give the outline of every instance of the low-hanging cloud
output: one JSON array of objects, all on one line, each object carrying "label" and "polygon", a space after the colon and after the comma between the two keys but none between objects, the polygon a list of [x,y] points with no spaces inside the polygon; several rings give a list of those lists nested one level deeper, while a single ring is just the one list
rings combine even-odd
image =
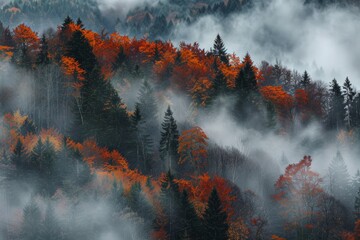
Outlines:
[{"label": "low-hanging cloud", "polygon": [[243,56],[248,51],[258,65],[263,59],[275,64],[275,60],[280,60],[282,64],[300,71],[308,70],[315,80],[331,81],[334,77],[342,81],[347,77],[360,89],[360,71],[357,64],[360,60],[360,45],[358,40],[360,36],[360,16],[357,9],[349,9],[332,7],[320,10],[315,9],[311,6],[303,5],[301,0],[273,0],[265,6],[259,5],[253,9],[244,13],[233,15],[225,19],[212,16],[204,16],[190,26],[181,25],[176,28],[174,34],[176,42],[184,41],[199,42],[201,47],[210,48],[217,33],[221,35],[229,51]]}]

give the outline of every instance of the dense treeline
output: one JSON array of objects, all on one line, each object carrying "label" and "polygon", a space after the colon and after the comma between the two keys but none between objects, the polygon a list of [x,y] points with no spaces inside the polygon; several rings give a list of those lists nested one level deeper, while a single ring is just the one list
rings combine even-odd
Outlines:
[{"label": "dense treeline", "polygon": [[[293,139],[308,126],[319,124],[324,134],[322,142],[307,149],[314,149],[329,139],[353,147],[359,145],[360,113],[360,97],[347,77],[343,84],[334,79],[329,85],[312,79],[308,72],[300,74],[281,65],[264,62],[256,67],[248,53],[242,58],[228,53],[220,35],[216,36],[212,50],[206,51],[197,44],[182,43],[176,48],[169,42],[134,39],[115,33],[97,33],[86,29],[79,18],[76,22],[68,16],[57,30],[48,31],[41,37],[24,23],[12,29],[0,25],[1,82],[7,83],[0,91],[1,111],[4,115],[1,130],[1,158],[0,169],[2,201],[5,223],[0,223],[2,237],[10,239],[111,239],[120,236],[126,239],[280,239],[277,235],[291,239],[355,239],[359,236],[360,172],[351,178],[342,154],[338,151],[329,167],[328,174],[322,177],[311,169],[312,159],[306,155],[298,164],[296,159],[287,160],[286,155],[277,165],[261,152],[249,154],[236,148],[220,146],[200,126],[226,109],[226,118],[233,120],[239,126],[286,139]],[[19,104],[16,100],[21,84],[25,84],[28,95]],[[13,72],[20,72],[27,80],[12,78]],[[129,95],[136,95],[136,99],[131,103]],[[14,213],[23,207],[22,215]],[[181,103],[186,110],[179,112]],[[275,170],[279,164],[284,170]],[[17,87],[10,87],[13,80]]]}]

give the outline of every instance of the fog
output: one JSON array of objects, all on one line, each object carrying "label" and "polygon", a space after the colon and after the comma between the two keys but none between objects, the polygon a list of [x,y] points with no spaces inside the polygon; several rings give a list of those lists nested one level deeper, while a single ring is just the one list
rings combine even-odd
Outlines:
[{"label": "fog", "polygon": [[275,63],[277,59],[284,65],[302,72],[307,69],[315,80],[331,81],[335,77],[341,82],[348,76],[356,86],[360,89],[360,72],[358,65],[360,58],[360,45],[358,40],[360,36],[360,16],[357,9],[350,9],[330,7],[322,10],[315,9],[311,6],[304,6],[300,0],[272,0],[266,7],[258,6],[246,13],[237,14],[224,19],[212,16],[204,16],[190,26],[183,24],[176,27],[174,34],[176,41],[199,42],[201,47],[210,48],[217,33],[221,35],[229,52],[234,52],[243,57],[248,51],[257,65],[263,60]]}]

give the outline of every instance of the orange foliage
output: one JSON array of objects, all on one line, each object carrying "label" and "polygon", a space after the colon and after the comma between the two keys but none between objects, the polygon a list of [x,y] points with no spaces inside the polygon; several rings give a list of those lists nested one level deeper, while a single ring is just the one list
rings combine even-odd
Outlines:
[{"label": "orange foliage", "polygon": [[75,89],[76,90],[75,94],[79,94],[78,90],[80,90],[84,83],[83,82],[85,79],[84,75],[86,74],[86,71],[81,68],[79,62],[77,62],[74,58],[63,56],[61,60],[62,64],[62,68],[65,75],[73,78],[73,79],[69,85]]},{"label": "orange foliage", "polygon": [[274,235],[272,235],[271,239],[274,240],[285,240],[287,239]]},{"label": "orange foliage", "polygon": [[360,239],[360,219],[355,222],[354,232],[352,233],[348,232],[344,232],[342,235],[342,239],[345,240],[356,240]]},{"label": "orange foliage", "polygon": [[27,47],[37,47],[40,39],[39,38],[37,35],[37,33],[33,32],[32,29],[24,24],[21,24],[14,29],[14,39],[17,44],[26,46]]},{"label": "orange foliage", "polygon": [[208,138],[204,131],[199,127],[195,127],[188,130],[183,131],[180,137],[179,138],[179,145],[178,152],[180,156],[179,163],[181,164],[187,162],[185,161],[189,161],[192,163],[197,166],[199,165],[199,161],[207,157],[207,149],[206,151],[207,142]]},{"label": "orange foliage", "polygon": [[2,58],[6,60],[10,60],[13,55],[13,48],[8,46],[4,46],[0,45],[0,58]]},{"label": "orange foliage", "polygon": [[294,103],[292,96],[283,90],[282,86],[265,86],[260,89],[261,94],[264,98],[265,99],[269,101],[275,106],[277,114],[279,115],[280,119],[285,120],[291,120],[291,111],[293,107]]}]

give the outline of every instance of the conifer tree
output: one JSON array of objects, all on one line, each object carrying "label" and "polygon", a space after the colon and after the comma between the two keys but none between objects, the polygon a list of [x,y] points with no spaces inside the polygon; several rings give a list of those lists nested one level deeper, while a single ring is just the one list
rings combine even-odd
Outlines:
[{"label": "conifer tree", "polygon": [[307,71],[305,71],[300,82],[300,87],[306,90],[310,86],[311,80],[311,79]]},{"label": "conifer tree", "polygon": [[36,61],[38,65],[46,65],[50,63],[48,48],[48,43],[46,38],[44,34],[41,39],[40,46],[40,51],[37,57],[37,61]]},{"label": "conifer tree", "polygon": [[165,166],[165,169],[168,169],[172,171],[176,169],[176,164],[179,158],[177,150],[178,150],[179,142],[178,143],[179,134],[176,122],[173,116],[173,112],[171,110],[170,105],[165,113],[165,116],[162,124],[162,128],[160,144],[160,156]]},{"label": "conifer tree", "polygon": [[329,110],[327,120],[327,125],[329,129],[334,129],[338,130],[343,126],[345,113],[344,108],[344,100],[342,95],[341,88],[335,78],[331,83],[330,86],[330,93]]},{"label": "conifer tree", "polygon": [[152,164],[153,142],[150,136],[146,132],[146,126],[147,128],[146,122],[143,118],[140,112],[139,104],[136,104],[134,113],[131,117],[131,122],[133,130],[135,135],[134,140],[135,138],[136,152],[136,158],[137,160],[134,167],[138,169],[143,173],[147,173],[151,172]]},{"label": "conifer tree", "polygon": [[41,234],[40,239],[43,240],[50,240],[48,239],[55,240],[61,240],[62,238],[60,224],[57,219],[54,212],[54,209],[50,203],[49,203],[46,208],[45,217],[41,227]]},{"label": "conifer tree", "polygon": [[227,214],[224,210],[216,189],[214,188],[212,191],[208,201],[207,207],[205,213],[203,217],[204,227],[204,231],[205,239],[212,240],[228,240],[228,229],[229,227],[227,221]]},{"label": "conifer tree", "polygon": [[341,151],[337,151],[336,157],[333,159],[329,167],[329,175],[330,183],[329,181],[330,192],[333,196],[342,201],[345,202],[348,200],[349,196],[350,180],[350,176],[348,172],[346,164],[340,152]]},{"label": "conifer tree", "polygon": [[138,94],[138,106],[140,111],[143,118],[146,123],[147,134],[151,136],[155,136],[158,131],[158,125],[157,118],[158,110],[157,101],[152,87],[148,80],[144,80]]},{"label": "conifer tree", "polygon": [[198,216],[197,215],[194,207],[190,201],[186,190],[184,190],[181,197],[181,210],[180,215],[179,217],[181,222],[180,223],[182,231],[181,232],[182,239],[191,239],[195,240],[202,239],[201,232],[202,234],[202,227],[201,222]]},{"label": "conifer tree", "polygon": [[21,239],[26,240],[41,240],[41,214],[39,208],[36,203],[32,199],[31,202],[26,206],[25,207],[23,211],[23,220],[21,228]]},{"label": "conifer tree", "polygon": [[344,103],[345,115],[344,122],[345,120],[345,126],[349,129],[351,129],[352,128],[354,124],[353,123],[354,121],[353,116],[354,98],[356,94],[357,93],[353,90],[351,82],[350,81],[347,77],[343,86],[343,90],[342,94],[344,99]]},{"label": "conifer tree", "polygon": [[355,206],[354,204],[355,212],[355,216],[356,220],[360,219],[360,187],[357,192],[357,194],[355,198]]},{"label": "conifer tree", "polygon": [[11,162],[14,164],[18,171],[18,173],[27,167],[27,158],[25,149],[20,139],[18,139],[17,143],[11,156]]},{"label": "conifer tree", "polygon": [[218,66],[217,60],[215,58],[213,66],[215,72],[215,76],[212,82],[213,87],[211,92],[210,95],[210,101],[214,100],[219,96],[226,95],[226,94],[228,91],[227,80],[225,76],[221,70]]},{"label": "conifer tree", "polygon": [[213,54],[219,57],[219,58],[223,63],[228,64],[229,64],[229,60],[227,55],[227,51],[224,44],[222,39],[220,35],[218,33],[214,41],[213,50]]},{"label": "conifer tree", "polygon": [[[178,215],[182,211],[181,206],[181,202],[179,188],[178,184],[174,182],[174,177],[170,171],[161,179],[160,203],[163,209],[164,216],[157,216],[157,218],[165,218],[165,226],[161,226],[166,230],[169,239],[174,240],[180,240],[181,238],[182,227]],[[155,224],[155,228],[161,227]],[[157,222],[159,221],[154,221]]]}]

